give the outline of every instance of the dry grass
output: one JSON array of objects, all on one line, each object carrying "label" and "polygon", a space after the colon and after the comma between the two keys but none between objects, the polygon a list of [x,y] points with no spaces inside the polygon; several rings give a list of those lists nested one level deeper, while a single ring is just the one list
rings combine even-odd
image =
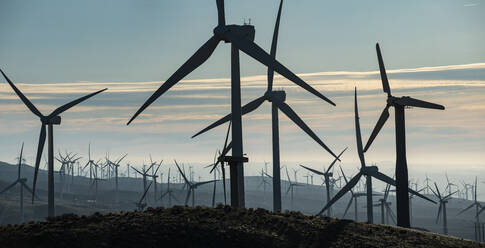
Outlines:
[{"label": "dry grass", "polygon": [[191,208],[187,207],[159,208],[140,211],[78,216],[70,214],[48,219],[44,222],[32,222],[21,225],[0,226],[0,247],[414,247],[485,247],[485,245],[461,239],[423,232],[381,225],[358,223],[350,221],[304,215],[296,212],[276,213],[261,209],[233,209],[229,207],[220,206],[214,209],[203,207]]}]

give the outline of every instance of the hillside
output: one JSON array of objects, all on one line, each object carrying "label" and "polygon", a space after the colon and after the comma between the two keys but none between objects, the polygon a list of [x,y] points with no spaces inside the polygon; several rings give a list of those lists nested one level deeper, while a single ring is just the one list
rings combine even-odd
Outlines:
[{"label": "hillside", "polygon": [[158,247],[162,246],[177,247],[485,247],[485,245],[461,239],[423,232],[381,225],[360,223],[351,221],[304,215],[298,212],[276,213],[261,209],[236,209],[220,206],[214,209],[203,207],[190,208],[177,206],[169,209],[159,208],[140,211],[104,214],[96,214],[88,216],[65,215],[49,219],[44,222],[32,222],[20,225],[11,225],[0,227],[0,247]]}]

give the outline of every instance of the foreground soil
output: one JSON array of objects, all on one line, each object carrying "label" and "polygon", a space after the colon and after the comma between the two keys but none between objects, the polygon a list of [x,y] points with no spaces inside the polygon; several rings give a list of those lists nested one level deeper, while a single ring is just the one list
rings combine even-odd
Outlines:
[{"label": "foreground soil", "polygon": [[352,221],[304,215],[296,212],[276,213],[261,209],[235,209],[225,206],[214,208],[199,207],[193,208],[181,207],[149,209],[144,211],[98,214],[87,216],[65,215],[49,219],[44,222],[33,222],[20,225],[12,225],[0,227],[0,247],[161,247],[485,247],[485,245],[466,240],[424,232],[381,225],[358,223]]}]

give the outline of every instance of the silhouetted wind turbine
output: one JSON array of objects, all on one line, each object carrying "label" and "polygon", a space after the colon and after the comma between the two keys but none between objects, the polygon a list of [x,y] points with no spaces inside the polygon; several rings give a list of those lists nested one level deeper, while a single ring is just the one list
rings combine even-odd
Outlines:
[{"label": "silhouetted wind turbine", "polygon": [[[324,182],[326,187],[327,203],[329,202],[331,197],[330,186],[330,179],[333,175],[333,172],[330,171],[336,162],[347,149],[346,147],[334,160],[330,165],[325,172],[322,172],[305,166],[300,164],[300,166],[316,174],[320,175],[324,177]],[[331,206],[327,211],[327,216],[331,216]]]},{"label": "silhouetted wind turbine", "polygon": [[377,55],[378,59],[383,90],[388,95],[387,99],[387,103],[363,151],[366,152],[381,129],[389,117],[389,108],[394,106],[395,112],[396,152],[396,181],[397,221],[397,225],[403,227],[410,227],[409,201],[408,194],[408,174],[406,158],[405,129],[405,107],[415,107],[444,110],[444,106],[420,100],[406,96],[402,97],[396,97],[392,96],[383,60],[380,51],[379,44],[376,44]]},{"label": "silhouetted wind turbine", "polygon": [[54,110],[51,114],[44,116],[13,83],[5,74],[1,69],[0,71],[15,92],[32,113],[39,117],[41,122],[41,128],[37,153],[35,167],[33,182],[33,188],[32,203],[34,200],[35,192],[38,172],[46,137],[46,125],[49,129],[48,144],[48,216],[50,217],[55,215],[54,204],[54,168],[53,133],[53,125],[60,125],[61,121],[61,117],[59,115],[74,106],[101,92],[105,91],[107,88],[90,94],[68,103]]},{"label": "silhouetted wind turbine", "polygon": [[[281,211],[281,193],[280,170],[279,134],[278,110],[280,110],[298,126],[321,146],[336,158],[336,156],[305,123],[293,110],[289,105],[285,103],[286,97],[286,93],[283,91],[274,91],[273,88],[274,67],[268,66],[267,86],[267,90],[264,95],[250,102],[242,107],[242,116],[257,109],[265,101],[272,102],[272,136],[273,158],[273,211]],[[275,60],[280,19],[283,1],[281,0],[276,21],[271,48],[271,59]],[[228,114],[191,137],[193,138],[226,122],[232,119],[232,114]],[[311,89],[311,87],[302,84],[298,84],[306,89]],[[331,101],[326,98],[321,98],[334,105]]]},{"label": "silhouetted wind turbine", "polygon": [[[135,170],[135,171],[141,175],[142,175],[143,183],[143,187],[144,191],[146,190],[147,186],[147,177],[151,176],[150,175],[149,173],[148,175],[148,171],[153,167],[151,166],[154,166],[153,162],[148,168],[147,170],[145,167],[145,165],[143,165],[143,169],[141,170],[144,172],[141,172],[134,167],[131,168]],[[146,202],[146,199],[145,200]]]},{"label": "silhouetted wind turbine", "polygon": [[447,195],[443,197],[442,196],[435,182],[436,193],[435,191],[431,189],[432,191],[439,200],[439,207],[436,222],[437,223],[439,222],[440,216],[442,217],[443,221],[443,231],[446,236],[448,233],[447,218],[446,205],[453,194],[457,192],[456,191]]},{"label": "silhouetted wind turbine", "polygon": [[187,205],[190,196],[192,193],[192,206],[195,206],[195,189],[200,186],[206,184],[214,182],[215,180],[206,181],[202,182],[194,183],[188,180],[184,173],[180,168],[177,162],[175,160],[175,163],[185,182],[188,187],[188,189],[185,201],[185,205]]},{"label": "silhouetted wind turbine", "polygon": [[458,187],[458,186],[450,181],[448,176],[446,172],[445,171],[445,176],[447,181],[447,185],[445,189],[445,191],[448,190],[448,193],[451,194],[452,190],[452,188],[450,187],[454,186]]},{"label": "silhouetted wind turbine", "polygon": [[286,193],[287,194],[291,192],[290,196],[291,201],[291,205],[290,209],[293,210],[294,198],[294,187],[296,187],[305,186],[302,184],[300,184],[296,182],[292,182],[289,176],[288,170],[289,169],[285,168],[287,177],[289,184]]},{"label": "silhouetted wind turbine", "polygon": [[425,181],[426,185],[426,194],[429,194],[429,190],[432,188],[429,186],[429,182],[431,182],[431,179],[429,179],[427,174],[426,173],[426,177],[424,181]]},{"label": "silhouetted wind turbine", "polygon": [[[357,92],[355,87],[354,100],[355,122],[356,136],[357,150],[361,164],[360,172],[350,180],[318,214],[320,215],[333,204],[344,195],[359,182],[361,176],[366,176],[367,200],[367,221],[373,224],[373,211],[372,204],[373,206],[372,193],[372,177],[373,177],[385,183],[390,184],[394,186],[396,185],[396,181],[384,174],[379,172],[377,166],[366,166],[365,159],[362,147],[362,143],[358,110],[357,97]],[[418,196],[429,201],[434,202],[434,201],[428,198],[413,190],[409,189],[409,191]]]},{"label": "silhouetted wind turbine", "polygon": [[[353,202],[354,202],[354,207],[355,221],[358,221],[358,198],[361,197],[366,196],[366,193],[364,192],[354,192],[351,187],[350,191],[351,195],[351,196],[343,215],[342,218],[345,218],[346,215]],[[348,184],[348,180],[347,180],[346,176],[341,167],[340,168],[340,169],[346,184]]]},{"label": "silhouetted wind turbine", "polygon": [[210,173],[211,173],[218,167],[216,166],[220,164],[222,175],[223,187],[224,201],[224,205],[227,205],[226,196],[226,184],[225,169],[224,164],[226,160],[229,161],[231,157],[227,157],[226,154],[231,150],[232,146],[232,141],[228,143],[228,139],[231,127],[231,120],[228,125],[228,128],[222,151],[223,152],[219,151],[219,155],[216,162],[208,166],[212,166]]},{"label": "silhouetted wind turbine", "polygon": [[121,161],[128,155],[126,154],[119,159],[114,162],[110,161],[107,157],[107,160],[108,164],[114,167],[115,173],[115,202],[118,203],[119,201],[119,195],[118,178],[118,166],[119,168]]},{"label": "silhouetted wind turbine", "polygon": [[[162,159],[153,173],[153,170],[154,166],[153,165],[152,170],[153,174],[148,176],[151,177],[154,183],[154,201],[156,204],[157,200],[157,195],[158,197],[157,190],[157,180],[158,176],[157,174],[159,169],[162,164],[163,160]],[[155,165],[158,163],[151,162]]]},{"label": "silhouetted wind turbine", "polygon": [[171,207],[172,205],[172,201],[171,203],[172,197],[178,202],[178,200],[175,196],[173,192],[170,187],[170,179],[171,181],[170,174],[170,167],[168,171],[167,184],[167,189],[163,195],[162,193],[161,200],[164,199],[162,198],[168,195],[168,207]]},{"label": "silhouetted wind turbine", "polygon": [[474,199],[473,203],[458,213],[460,214],[472,208],[473,207],[475,207],[476,211],[476,215],[475,217],[476,223],[479,223],[479,213],[482,206],[481,205],[478,201],[477,198],[477,176],[475,180],[475,185],[474,187],[475,189],[473,193],[474,195]]},{"label": "silhouetted wind turbine", "polygon": [[20,203],[20,223],[24,223],[24,210],[23,193],[24,187],[29,193],[34,194],[32,190],[26,184],[27,178],[21,178],[21,168],[23,160],[23,151],[24,143],[22,143],[22,145],[19,158],[18,167],[18,173],[17,180],[8,186],[0,192],[0,194],[2,194],[18,184],[20,184],[20,199],[19,197]]},{"label": "silhouetted wind turbine", "polygon": [[386,183],[386,187],[384,193],[383,198],[379,199],[379,203],[372,205],[375,207],[380,207],[381,215],[381,224],[389,224],[389,218],[390,216],[392,220],[395,224],[396,223],[395,219],[395,215],[391,208],[390,209],[391,202],[388,202],[387,199],[389,195],[391,185]]},{"label": "silhouetted wind turbine", "polygon": [[135,203],[137,207],[140,211],[144,209],[147,205],[146,201],[144,202],[145,199],[149,189],[153,182],[154,181],[151,181],[148,186],[144,191],[144,192],[139,201]]},{"label": "silhouetted wind turbine", "polygon": [[[332,104],[334,103],[317,91],[280,63],[256,44],[254,42],[255,31],[254,26],[248,24],[240,25],[226,25],[225,21],[224,4],[224,0],[217,0],[218,18],[218,26],[213,29],[214,35],[186,62],[146,101],[130,120],[128,124],[130,123],[153,102],[164,93],[186,76],[206,61],[211,55],[221,40],[231,44],[231,98],[232,126],[233,124],[232,136],[233,146],[230,164],[231,200],[231,205],[237,207],[245,207],[244,194],[244,176],[243,163],[247,162],[247,158],[243,157],[242,128],[241,115],[249,109],[245,109],[241,108],[241,94],[239,56],[239,49],[261,63],[269,67],[283,76],[311,93]],[[252,107],[261,103],[265,98],[259,98],[248,106]]]}]

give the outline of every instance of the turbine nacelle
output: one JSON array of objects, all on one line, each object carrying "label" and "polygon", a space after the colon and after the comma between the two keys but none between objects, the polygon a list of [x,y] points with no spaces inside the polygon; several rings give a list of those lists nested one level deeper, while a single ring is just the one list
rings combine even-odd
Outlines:
[{"label": "turbine nacelle", "polygon": [[61,118],[60,116],[56,116],[51,118],[45,117],[41,119],[42,123],[48,125],[46,124],[59,125],[61,124]]},{"label": "turbine nacelle", "polygon": [[265,93],[265,95],[268,99],[268,101],[272,102],[274,100],[281,102],[285,102],[286,98],[286,94],[285,91],[273,91]]},{"label": "turbine nacelle", "polygon": [[228,32],[231,32],[235,34],[240,37],[242,37],[251,41],[254,41],[255,37],[255,29],[253,25],[250,25],[247,24],[243,25],[235,25],[217,26],[214,30],[214,35],[218,37],[219,39],[223,40],[227,43],[228,43],[232,42],[224,35]]},{"label": "turbine nacelle", "polygon": [[370,174],[378,172],[378,167],[376,166],[366,166],[364,167],[360,170],[367,174],[368,173]]}]

